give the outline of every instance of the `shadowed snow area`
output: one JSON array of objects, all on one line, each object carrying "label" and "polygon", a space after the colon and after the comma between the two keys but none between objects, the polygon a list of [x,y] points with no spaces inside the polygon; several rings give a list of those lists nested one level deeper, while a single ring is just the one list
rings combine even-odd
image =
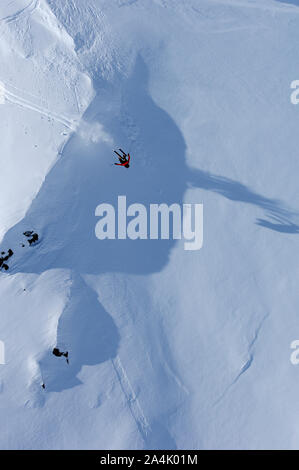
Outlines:
[{"label": "shadowed snow area", "polygon": [[76,376],[84,365],[92,365],[99,364],[115,357],[117,353],[119,340],[119,335],[116,326],[111,318],[100,305],[95,294],[84,282],[80,277],[73,280],[71,287],[68,301],[59,319],[57,330],[57,346],[62,350],[67,349],[71,358],[70,365],[63,359],[57,361],[56,357],[50,354],[48,350],[40,362],[40,366],[44,382],[47,384],[47,391],[59,391],[80,384]]},{"label": "shadowed snow area", "polygon": [[[10,269],[0,271],[0,338],[5,350],[5,365],[0,363],[0,447],[4,449],[290,449],[298,447],[296,408],[298,393],[298,371],[290,361],[290,343],[298,337],[298,287],[299,203],[298,188],[299,108],[290,103],[292,81],[298,79],[297,53],[299,18],[296,0],[179,0],[68,0],[4,0],[0,2],[0,129],[1,149],[0,226],[1,251],[13,254],[5,261]],[[95,210],[100,203],[112,204],[117,212],[118,196],[126,196],[128,204],[204,204],[204,240],[202,250],[185,252],[183,240],[97,240]],[[131,154],[130,169],[115,166],[114,150],[120,147]],[[29,245],[25,232],[38,233],[38,241]],[[53,354],[54,347],[65,354]]]},{"label": "shadowed snow area", "polygon": [[[82,124],[83,128],[72,134],[53,169],[47,175],[45,181],[23,220],[7,233],[3,241],[3,247],[16,246],[21,234],[32,226],[40,234],[42,242],[36,250],[26,250],[23,262],[22,255],[25,250],[19,249],[11,265],[11,271],[40,273],[51,268],[68,268],[83,273],[98,274],[112,271],[139,274],[153,273],[161,270],[167,263],[171,249],[174,244],[174,240],[109,240],[99,241],[95,236],[95,209],[100,202],[112,203],[117,211],[117,195],[127,195],[127,205],[135,202],[142,203],[148,208],[151,203],[182,204],[188,185],[217,193],[233,201],[249,204],[260,208],[269,219],[258,219],[258,225],[284,233],[299,233],[299,227],[291,219],[298,219],[298,214],[289,210],[279,201],[273,200],[256,193],[241,183],[203,171],[187,168],[185,161],[186,146],[182,133],[168,114],[156,105],[148,92],[148,71],[142,57],[138,56],[132,74],[122,85],[120,89],[101,82],[95,85],[98,92],[85,114]],[[100,121],[112,142],[119,141],[132,155],[132,165],[129,171],[114,167],[111,152],[111,143],[104,143],[101,135],[86,134],[85,128],[94,129]],[[128,131],[131,122],[135,127],[133,137]]]}]

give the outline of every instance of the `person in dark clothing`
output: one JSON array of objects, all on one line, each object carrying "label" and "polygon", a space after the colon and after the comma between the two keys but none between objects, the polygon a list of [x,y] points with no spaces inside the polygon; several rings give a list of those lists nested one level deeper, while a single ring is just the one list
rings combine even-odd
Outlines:
[{"label": "person in dark clothing", "polygon": [[[0,257],[0,268],[3,268],[6,272],[9,268],[9,266],[5,263],[4,262],[8,260],[14,254],[12,250],[10,249],[9,249],[6,256],[4,256]],[[6,252],[1,252],[2,255],[6,254],[4,253]]]},{"label": "person in dark clothing", "polygon": [[63,352],[61,352],[58,348],[54,348],[52,353],[57,357],[58,357],[64,356],[66,359],[66,361],[69,365],[68,352],[69,351]]},{"label": "person in dark clothing", "polygon": [[8,254],[4,257],[0,258],[3,260],[1,261],[7,261],[12,255],[13,257],[13,252],[10,248],[8,251]]},{"label": "person in dark clothing", "polygon": [[131,158],[129,153],[127,154],[121,149],[119,149],[122,154],[121,156],[117,151],[114,151],[118,157],[120,163],[115,163],[115,165],[119,166],[123,166],[127,168],[129,168],[130,164],[129,166],[130,158]]},{"label": "person in dark clothing", "polygon": [[[38,234],[32,231],[26,231],[22,234],[24,235],[28,238],[28,242],[30,246],[31,245],[37,242],[39,238]],[[24,247],[24,244],[21,245]]]},{"label": "person in dark clothing", "polygon": [[31,231],[26,231],[22,234],[24,235],[28,238],[35,232]]},{"label": "person in dark clothing", "polygon": [[39,240],[37,239],[39,238],[37,233],[35,233],[33,234],[31,239],[28,239],[28,241],[29,245],[31,245]]}]

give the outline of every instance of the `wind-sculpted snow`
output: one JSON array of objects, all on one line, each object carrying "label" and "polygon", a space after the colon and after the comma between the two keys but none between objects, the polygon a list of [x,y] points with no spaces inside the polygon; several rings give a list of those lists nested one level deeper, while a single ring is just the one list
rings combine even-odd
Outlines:
[{"label": "wind-sculpted snow", "polygon": [[[289,346],[297,334],[299,213],[298,182],[298,109],[289,102],[290,83],[297,78],[296,54],[299,15],[294,1],[154,0],[72,0],[24,1],[0,4],[0,54],[1,74],[0,135],[2,144],[0,209],[3,258],[13,251],[0,275],[0,339],[5,351],[5,364],[0,364],[0,403],[2,422],[0,448],[131,448],[296,448],[298,437],[295,409],[297,401],[297,369],[289,361]],[[99,240],[95,235],[97,205],[104,203],[115,205],[122,194],[129,204],[204,204],[203,248],[193,253],[184,251],[182,240]],[[131,154],[130,169],[116,167],[113,150],[120,147]],[[31,244],[24,233],[39,235]]]},{"label": "wind-sculpted snow", "polygon": [[0,21],[2,21],[6,23],[10,23],[16,21],[22,17],[30,14],[36,9],[39,4],[39,0],[27,0],[27,3],[22,9],[22,4],[26,3],[26,2],[20,2],[19,0],[20,5],[20,9],[16,10],[16,6],[18,2],[9,2],[8,6],[14,3],[14,6],[15,12],[11,14],[4,17],[0,18]]}]

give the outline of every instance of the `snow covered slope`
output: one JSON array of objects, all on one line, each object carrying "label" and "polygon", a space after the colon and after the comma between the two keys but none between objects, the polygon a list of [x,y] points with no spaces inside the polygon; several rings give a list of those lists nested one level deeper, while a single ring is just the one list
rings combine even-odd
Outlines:
[{"label": "snow covered slope", "polygon": [[[299,5],[295,0],[83,0],[0,0],[0,79],[4,98],[0,108],[1,168],[0,207],[1,250],[14,249],[8,271],[0,271],[0,339],[5,345],[5,365],[0,365],[0,449],[157,449],[298,448],[298,368],[290,363],[290,343],[299,337],[298,304],[299,195],[298,190],[299,108],[290,103],[291,81],[298,79]],[[118,195],[126,195],[129,203],[204,203],[204,246],[199,252],[184,251],[182,240],[98,240],[95,236],[95,208],[102,202],[116,204]],[[133,158],[130,170],[114,167],[113,147],[129,150]],[[39,244],[29,246],[22,232],[33,229],[40,235]],[[55,347],[69,352],[69,363],[51,353]]]}]

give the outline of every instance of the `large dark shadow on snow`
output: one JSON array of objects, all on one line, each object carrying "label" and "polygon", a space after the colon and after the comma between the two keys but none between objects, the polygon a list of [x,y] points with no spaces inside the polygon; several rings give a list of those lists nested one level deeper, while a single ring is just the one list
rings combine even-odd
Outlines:
[{"label": "large dark shadow on snow", "polygon": [[80,130],[70,138],[63,151],[60,159],[49,173],[39,193],[33,202],[25,218],[6,235],[3,245],[12,244],[7,240],[16,239],[29,227],[34,227],[41,235],[41,243],[23,256],[20,265],[11,268],[26,272],[35,272],[40,273],[50,268],[67,268],[83,273],[97,274],[106,272],[149,273],[161,270],[167,261],[174,240],[98,240],[95,235],[95,227],[98,220],[95,216],[95,210],[98,204],[106,202],[117,206],[117,195],[126,195],[128,205],[135,202],[141,203],[148,207],[150,203],[180,203],[183,199],[188,171],[185,165],[185,143],[179,129],[170,117],[154,103],[148,93],[148,73],[144,62],[139,57],[133,74],[121,86],[121,93],[118,92],[119,86],[114,88],[104,87],[102,83],[96,84],[99,88],[98,94],[84,116],[85,120],[91,123],[100,121],[112,136],[119,146],[131,151],[132,163],[130,170],[112,165],[117,161],[112,152],[112,144],[98,143],[86,144]]},{"label": "large dark shadow on snow", "polygon": [[[95,209],[101,203],[110,203],[116,207],[118,195],[126,195],[128,204],[136,202],[144,204],[147,208],[151,203],[182,203],[186,189],[191,186],[214,192],[228,199],[256,206],[264,211],[267,218],[257,220],[257,224],[280,233],[299,233],[299,228],[292,220],[295,215],[278,202],[256,193],[241,183],[202,171],[189,169],[185,162],[186,145],[178,127],[171,117],[154,102],[148,91],[148,70],[140,56],[130,77],[114,85],[109,85],[103,82],[93,83],[97,94],[84,116],[85,121],[91,125],[99,121],[113,138],[116,145],[132,153],[132,164],[130,169],[115,167],[113,161],[112,144],[87,142],[86,137],[89,127],[83,124],[78,131],[72,135],[64,148],[58,161],[48,174],[43,185],[23,220],[12,228],[6,235],[2,245],[3,249],[19,247],[11,261],[9,273],[26,272],[41,273],[48,269],[63,268],[73,271],[74,281],[69,301],[59,320],[56,347],[70,352],[70,365],[64,359],[53,356],[50,349],[40,361],[40,368],[47,391],[59,391],[81,384],[78,375],[82,366],[102,363],[116,356],[119,342],[119,334],[113,320],[100,304],[93,290],[86,285],[80,274],[97,274],[109,272],[144,274],[160,271],[166,265],[174,240],[98,240],[95,235],[96,218]],[[40,242],[36,246],[20,248],[22,232],[35,229],[40,235]],[[175,448],[175,444],[160,423],[155,432],[169,448]],[[157,448],[157,442],[150,436],[145,439],[147,446]]]},{"label": "large dark shadow on snow", "polygon": [[257,224],[284,233],[298,233],[299,227],[290,220],[293,214],[276,201],[257,194],[241,183],[198,170],[189,169],[185,162],[185,143],[179,128],[167,113],[157,106],[148,93],[148,72],[144,61],[139,56],[132,75],[114,87],[101,83],[95,83],[97,94],[83,118],[90,124],[98,121],[103,124],[118,145],[131,152],[132,164],[130,170],[113,166],[112,144],[85,142],[83,125],[69,140],[56,164],[47,176],[41,189],[23,220],[9,231],[4,240],[3,247],[10,247],[23,231],[33,228],[41,234],[41,243],[24,254],[11,268],[15,271],[40,273],[50,268],[67,268],[83,273],[97,274],[108,272],[120,272],[142,274],[160,271],[167,262],[174,240],[98,240],[95,235],[96,218],[94,213],[98,204],[105,202],[113,204],[117,208],[117,195],[126,195],[128,204],[138,202],[148,207],[152,203],[182,203],[184,193],[188,185],[215,192],[229,199],[253,205],[263,209],[271,220],[258,219]]},{"label": "large dark shadow on snow", "polygon": [[69,351],[69,365],[64,357],[57,357],[52,354],[52,350],[46,352],[46,353],[39,363],[43,380],[46,385],[46,390],[58,392],[68,388],[81,384],[77,376],[81,369],[85,365],[94,365],[99,364],[115,357],[117,353],[119,341],[119,334],[113,320],[100,304],[95,293],[84,281],[80,275],[74,274],[69,300],[59,320],[57,331],[57,343],[52,346],[57,346],[61,351]]},{"label": "large dark shadow on snow", "polygon": [[228,199],[256,206],[264,210],[267,215],[268,219],[257,219],[256,224],[283,233],[288,233],[292,234],[299,233],[299,226],[292,222],[292,217],[297,218],[299,214],[287,208],[278,200],[267,198],[251,190],[241,183],[211,174],[207,172],[193,170],[189,177],[190,182],[193,187],[199,187],[203,189],[215,192],[223,196]]}]

